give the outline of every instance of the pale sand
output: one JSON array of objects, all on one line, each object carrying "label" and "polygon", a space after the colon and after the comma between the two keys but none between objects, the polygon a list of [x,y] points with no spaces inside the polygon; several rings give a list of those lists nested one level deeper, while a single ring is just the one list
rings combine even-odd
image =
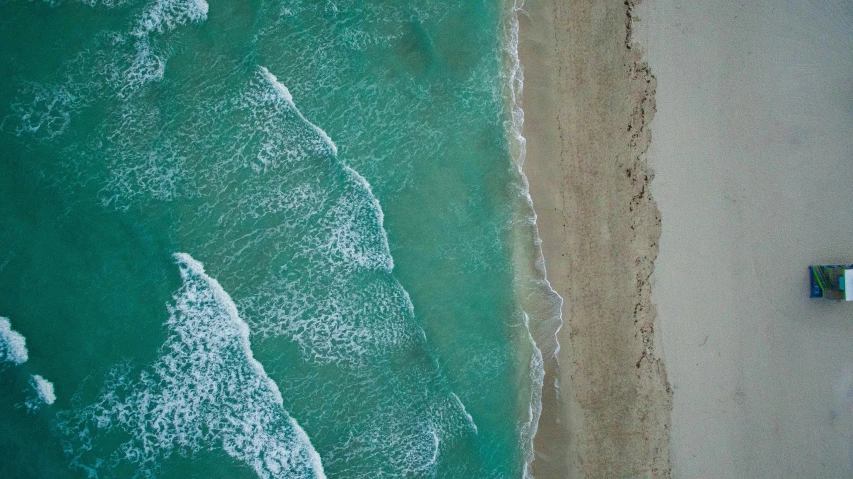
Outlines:
[{"label": "pale sand", "polygon": [[654,79],[647,73],[639,48],[630,44],[630,6],[619,2],[590,2],[586,0],[529,0],[521,19],[520,57],[525,69],[523,104],[525,119],[523,133],[527,140],[527,160],[523,168],[529,179],[551,285],[565,298],[560,344],[559,399],[545,390],[533,470],[536,478],[666,476],[669,472],[668,438],[670,394],[665,372],[655,349],[655,311],[650,301],[650,277],[660,231],[658,211],[648,189],[650,177],[643,154],[649,142],[648,123],[654,113]]},{"label": "pale sand", "polygon": [[651,70],[658,80],[656,117],[650,126],[655,134],[647,157],[657,173],[651,187],[662,214],[661,247],[655,266],[653,299],[657,305],[667,374],[674,390],[671,441],[673,476],[687,478],[853,477],[850,454],[853,443],[853,304],[808,299],[807,265],[853,261],[853,3],[841,0],[776,2],[706,0],[699,2],[648,0],[637,10],[636,39],[647,47]]}]

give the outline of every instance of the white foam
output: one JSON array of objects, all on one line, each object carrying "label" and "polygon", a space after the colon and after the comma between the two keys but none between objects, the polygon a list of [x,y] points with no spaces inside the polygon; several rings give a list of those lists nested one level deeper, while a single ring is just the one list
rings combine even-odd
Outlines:
[{"label": "white foam", "polygon": [[160,201],[171,201],[181,196],[191,196],[195,188],[185,163],[186,159],[173,148],[170,141],[166,140],[154,150],[140,152],[130,149],[124,152],[122,158],[111,167],[106,183],[99,193],[102,205],[126,211],[141,193]]},{"label": "white foam", "polygon": [[[79,53],[65,64],[61,77],[66,80],[64,85],[60,86],[25,83],[19,100],[10,106],[12,113],[0,120],[0,130],[19,136],[26,134],[41,140],[49,140],[63,134],[70,124],[72,115],[88,102],[111,92],[124,100],[146,83],[162,80],[169,49],[154,44],[153,36],[188,23],[197,23],[206,20],[209,6],[205,0],[155,0],[149,4],[135,20],[128,33],[102,32],[98,37],[102,40],[92,48]],[[101,0],[102,4],[108,7],[119,6],[127,0]],[[100,0],[79,0],[91,6],[98,4]],[[45,0],[52,5],[58,5],[61,0]],[[82,65],[81,69],[77,71],[73,67]]]},{"label": "white foam", "polygon": [[[420,411],[415,411],[415,406],[407,401],[418,401],[417,396],[404,399],[409,407],[389,408],[380,404],[376,405],[378,409],[372,419],[359,424],[358,433],[352,435],[335,449],[332,454],[336,469],[344,471],[340,477],[360,479],[371,479],[377,477],[400,478],[435,478],[443,441],[453,436],[456,431],[446,431],[444,425],[435,423],[440,419],[433,416],[435,403],[425,405]],[[378,464],[381,469],[379,473],[374,469],[359,469],[357,464]],[[419,419],[413,411],[421,415]],[[442,403],[445,407],[450,404]]]},{"label": "white foam", "polygon": [[120,96],[125,97],[138,88],[147,83],[161,80],[164,77],[166,61],[162,56],[155,54],[150,43],[150,39],[146,36],[138,38],[135,42],[136,51],[131,60],[130,65],[124,72],[124,84],[120,86]]},{"label": "white foam", "polygon": [[416,325],[411,322],[410,303],[401,286],[395,281],[370,283],[360,288],[353,288],[352,283],[344,278],[337,278],[322,286],[303,277],[285,277],[261,286],[245,304],[255,321],[252,329],[264,336],[284,336],[297,343],[305,360],[317,363],[357,364],[369,357],[380,357],[413,341]]},{"label": "white foam", "polygon": [[124,5],[129,0],[76,0],[90,7],[96,7],[99,5],[109,8],[120,7]]},{"label": "white foam", "polygon": [[40,375],[31,375],[31,385],[35,390],[39,399],[47,405],[51,405],[55,402],[56,398],[54,387],[52,383]]},{"label": "white foam", "polygon": [[[110,8],[122,6],[126,3],[127,0],[75,0],[79,3],[81,3],[90,7],[96,7],[101,5],[107,8]],[[56,7],[62,4],[64,0],[44,0],[42,1],[51,7]]]},{"label": "white foam", "polygon": [[[63,415],[62,428],[69,440],[69,451],[75,458],[75,466],[96,470],[128,463],[148,474],[154,473],[160,460],[176,452],[185,455],[219,446],[230,456],[247,464],[262,478],[325,478],[321,460],[303,429],[282,407],[283,399],[277,386],[254,356],[250,346],[248,325],[241,319],[233,301],[218,282],[206,274],[202,264],[186,254],[174,254],[180,269],[183,285],[170,306],[169,337],[161,349],[162,355],[154,365],[144,369],[135,380],[128,371],[118,370],[107,384],[97,402],[84,408]],[[112,431],[121,430],[127,439],[105,457],[98,453],[98,430]]]},{"label": "white foam", "polygon": [[393,268],[393,260],[390,254],[386,233],[382,225],[382,214],[375,204],[365,204],[365,200],[369,201],[373,198],[369,191],[356,191],[342,196],[321,222],[321,226],[325,233],[325,241],[317,248],[331,258],[337,258],[342,265],[357,265],[365,269],[391,272]]},{"label": "white foam", "polygon": [[371,201],[374,207],[374,210],[380,231],[380,237],[385,258],[384,268],[390,272],[394,268],[393,258],[390,253],[390,249],[387,236],[387,232],[384,227],[384,214],[378,199],[373,192],[372,188],[368,181],[360,174],[355,170],[348,166],[344,165],[345,171],[351,175],[366,190]]},{"label": "white foam", "polygon": [[0,317],[0,362],[9,362],[18,365],[22,364],[28,360],[28,351],[26,347],[26,341],[24,336],[11,328],[11,323],[9,319],[4,317]]},{"label": "white foam", "polygon": [[552,288],[548,278],[541,246],[542,241],[538,231],[537,217],[529,191],[529,182],[523,171],[523,166],[526,156],[526,140],[522,134],[524,119],[524,114],[521,103],[523,88],[523,69],[518,56],[519,29],[518,12],[522,10],[524,0],[514,0],[510,13],[510,35],[507,48],[510,54],[511,64],[508,73],[511,110],[511,129],[518,143],[518,149],[516,157],[517,170],[522,181],[522,192],[532,214],[530,220],[534,230],[535,264],[539,273],[539,279],[546,287],[549,294],[557,298],[559,304],[556,308],[557,318],[559,324],[553,336],[553,340],[556,347],[550,354],[555,354],[560,350],[556,335],[562,325],[562,306],[564,299]]},{"label": "white foam", "polygon": [[433,468],[437,463],[438,458],[440,451],[440,444],[441,440],[437,432],[431,430],[431,434],[433,438],[433,453],[430,460],[421,468],[425,470],[429,470]]}]

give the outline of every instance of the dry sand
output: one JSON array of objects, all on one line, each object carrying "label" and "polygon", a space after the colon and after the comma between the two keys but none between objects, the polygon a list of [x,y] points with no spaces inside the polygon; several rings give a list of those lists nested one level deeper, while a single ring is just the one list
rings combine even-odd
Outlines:
[{"label": "dry sand", "polygon": [[853,261],[853,3],[846,0],[763,2],[753,0],[685,2],[648,0],[638,10],[635,38],[647,47],[649,66],[658,79],[657,114],[651,126],[655,134],[647,157],[657,173],[651,187],[663,216],[660,254],[655,266],[653,299],[657,305],[666,368],[674,392],[671,441],[673,476],[688,478],[852,477],[850,454],[853,431],[853,304],[808,299],[807,265]]},{"label": "dry sand", "polygon": [[630,28],[633,3],[547,0],[531,1],[524,7],[528,14],[521,17],[520,57],[525,69],[523,104],[525,119],[523,133],[529,142],[524,170],[530,181],[549,279],[564,301],[559,375],[560,397],[543,396],[543,414],[535,444],[537,455],[532,467],[537,478],[667,476],[669,467],[668,437],[670,396],[666,375],[655,348],[655,310],[651,303],[649,279],[657,252],[660,227],[658,212],[649,190],[650,175],[643,155],[650,138],[648,127],[654,113],[655,82],[643,62],[640,48],[632,43]]},{"label": "dry sand", "polygon": [[[807,265],[853,260],[853,3],[839,0],[789,2],[648,0],[635,10],[632,3],[571,0],[527,0],[519,53],[525,69],[524,111],[528,151],[526,165],[550,281],[565,300],[559,397],[545,397],[534,465],[535,477],[667,477],[701,478],[853,477],[853,304],[808,299]],[[633,40],[647,48],[651,76]]]}]

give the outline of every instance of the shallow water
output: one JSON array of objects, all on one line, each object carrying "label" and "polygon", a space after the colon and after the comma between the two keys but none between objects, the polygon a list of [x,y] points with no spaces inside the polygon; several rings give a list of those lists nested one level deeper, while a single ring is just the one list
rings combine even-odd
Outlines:
[{"label": "shallow water", "polygon": [[502,2],[252,1],[0,2],[0,68],[6,81],[0,91],[0,312],[10,327],[0,329],[0,477],[519,477],[529,456],[542,360],[528,330],[529,321],[549,327],[530,328],[548,355],[554,296],[542,291],[526,187],[515,166],[518,155],[511,105],[511,9]]}]

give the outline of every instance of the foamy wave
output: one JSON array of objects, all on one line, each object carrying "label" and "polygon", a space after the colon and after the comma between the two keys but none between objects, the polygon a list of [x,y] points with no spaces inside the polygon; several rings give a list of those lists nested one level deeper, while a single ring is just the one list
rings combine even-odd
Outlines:
[{"label": "foamy wave", "polygon": [[[526,154],[526,140],[523,135],[524,112],[521,105],[524,80],[524,75],[518,52],[519,38],[519,15],[525,0],[514,0],[509,7],[504,44],[505,54],[510,60],[505,72],[508,82],[506,90],[510,108],[510,117],[505,126],[514,139],[516,167],[521,184],[520,192],[527,209],[527,221],[532,229],[532,255],[522,255],[522,261],[533,259],[536,272],[532,277],[517,278],[516,288],[522,289],[526,302],[539,304],[522,304],[523,308],[530,308],[538,313],[534,317],[535,324],[531,324],[531,317],[524,311],[524,323],[533,350],[530,362],[531,392],[528,421],[523,425],[521,438],[525,455],[524,478],[532,478],[531,464],[535,457],[534,442],[541,414],[546,358],[557,362],[560,346],[557,334],[563,325],[562,312],[563,298],[554,290],[548,280],[534,206],[530,193],[528,180],[523,170]],[[526,267],[522,267],[520,271],[526,271]]]},{"label": "foamy wave", "polygon": [[373,262],[374,266],[381,264],[386,271],[390,272],[394,268],[393,259],[390,253],[390,249],[387,236],[387,232],[384,227],[384,214],[378,199],[373,192],[372,187],[364,177],[355,170],[348,166],[344,166],[345,171],[348,173],[364,188],[373,207],[373,211],[380,231],[380,239],[382,243],[382,249],[385,256],[379,261]]},{"label": "foamy wave", "polygon": [[[0,363],[11,363],[15,365],[19,365],[28,361],[28,351],[26,347],[26,340],[24,336],[11,328],[11,323],[9,319],[4,317],[0,317]],[[26,400],[23,404],[28,410],[33,411],[38,409],[43,405],[50,405],[54,403],[56,398],[53,384],[40,375],[36,374],[31,376],[29,383],[33,389],[35,396]]]},{"label": "foamy wave", "polygon": [[530,375],[532,379],[531,394],[527,420],[522,427],[521,434],[525,457],[525,461],[523,473],[524,479],[533,479],[531,465],[535,457],[534,443],[534,439],[538,430],[538,423],[541,415],[542,407],[542,396],[545,372],[544,371],[544,362],[542,354],[530,332],[530,319],[527,313],[524,313],[524,325],[528,332],[528,336],[533,352],[529,363]]},{"label": "foamy wave", "polygon": [[311,282],[286,277],[265,285],[245,302],[248,310],[252,310],[257,321],[252,328],[265,337],[285,336],[297,343],[305,360],[321,363],[358,363],[368,357],[380,357],[413,341],[416,327],[412,322],[411,302],[402,287],[394,280],[374,282],[354,289],[349,281],[340,280]]},{"label": "foamy wave", "polygon": [[474,432],[478,434],[478,428],[475,423],[472,416],[468,412],[466,408],[459,397],[455,393],[451,393],[451,396],[455,399],[459,406],[463,415],[467,418],[470,425]]},{"label": "foamy wave", "polygon": [[[87,168],[108,161],[107,174],[101,174],[99,198],[104,207],[122,210],[134,206],[150,206],[151,200],[170,201],[176,198],[197,198],[202,207],[179,222],[184,234],[205,233],[202,245],[222,252],[223,274],[232,274],[247,261],[268,266],[268,272],[257,268],[251,291],[233,291],[240,296],[253,330],[264,335],[289,335],[299,346],[308,361],[357,363],[367,356],[385,354],[418,334],[409,297],[393,277],[382,278],[365,291],[351,287],[363,279],[357,276],[376,272],[391,273],[393,266],[382,209],[367,180],[333,156],[337,149],[296,108],[288,89],[260,68],[249,78],[247,88],[224,95],[211,94],[200,99],[201,105],[187,112],[173,134],[163,128],[163,123],[173,121],[156,109],[129,108],[112,117],[94,141],[74,159]],[[224,149],[206,133],[221,126],[223,111],[233,120],[233,148]],[[317,276],[334,283],[321,289]],[[296,274],[282,280],[285,269]],[[228,212],[207,217],[215,209]],[[300,283],[295,291],[289,284]],[[240,185],[236,190],[225,185]]]},{"label": "foamy wave", "polygon": [[4,362],[8,362],[16,365],[20,365],[28,360],[28,351],[26,347],[26,341],[24,336],[11,328],[11,323],[9,319],[4,317],[0,317],[0,363]]},{"label": "foamy wave", "polygon": [[337,258],[341,264],[353,264],[368,269],[391,272],[393,268],[393,260],[390,254],[386,235],[382,223],[382,211],[373,203],[375,199],[367,188],[361,191],[355,189],[348,195],[342,196],[322,221],[328,234],[324,244],[319,245],[319,250],[331,257]]},{"label": "foamy wave", "polygon": [[51,405],[55,402],[56,398],[53,384],[49,381],[40,375],[35,374],[30,376],[29,385],[33,390],[27,398],[19,407],[24,407],[27,411],[32,413],[36,412],[45,406]]},{"label": "foamy wave", "polygon": [[[69,441],[68,452],[73,455],[76,466],[92,470],[127,467],[155,473],[158,468],[158,461],[176,452],[188,456],[195,452],[214,449],[217,445],[230,456],[247,464],[262,478],[325,478],[320,458],[300,426],[282,407],[282,396],[277,386],[265,372],[263,366],[254,358],[250,347],[248,326],[239,316],[232,300],[217,281],[205,274],[202,264],[185,254],[175,254],[184,284],[169,307],[170,315],[167,325],[171,333],[163,347],[161,359],[132,379],[128,369],[116,371],[96,403],[66,414],[61,426]],[[114,435],[119,431],[125,436],[124,442],[105,457],[98,456],[100,437]]]},{"label": "foamy wave", "polygon": [[132,33],[136,36],[142,36],[154,32],[163,33],[190,22],[196,23],[206,20],[209,6],[205,0],[157,0],[144,11]]},{"label": "foamy wave", "polygon": [[50,405],[54,403],[56,399],[54,385],[49,381],[40,375],[32,375],[30,382],[40,400],[45,404]]},{"label": "foamy wave", "polygon": [[278,94],[282,97],[298,116],[316,132],[324,141],[335,157],[338,153],[337,147],[328,134],[322,129],[313,123],[306,119],[299,109],[295,105],[292,96],[286,86],[282,83],[266,68],[261,65],[260,71],[273,87]]},{"label": "foamy wave", "polygon": [[44,85],[37,83],[29,83],[24,85],[21,92],[22,100],[11,105],[12,113],[4,117],[0,125],[0,130],[19,136],[27,134],[43,140],[51,139],[64,133],[70,122],[72,112],[76,110],[78,103],[77,96],[73,94],[65,87]]},{"label": "foamy wave", "polygon": [[[339,223],[334,229],[329,243],[325,246],[325,250],[338,252],[348,260],[353,261],[361,266],[373,269],[383,269],[390,272],[393,268],[393,261],[388,244],[387,233],[384,228],[384,215],[378,200],[374,194],[370,185],[364,177],[347,165],[342,165],[347,175],[366,193],[373,209],[365,214],[373,216],[378,224],[378,232],[381,243],[379,250],[373,252],[355,250],[366,243],[362,240],[369,236],[366,232],[358,231],[357,226],[353,221],[358,221],[364,215],[352,215],[353,203],[343,200],[339,205],[340,213],[334,213],[337,218],[346,218],[347,223]],[[299,118],[314,130],[336,158],[338,153],[337,147],[328,134],[322,129],[307,119],[296,106],[292,96],[286,86],[264,67],[259,67],[263,76]],[[353,193],[358,196],[358,190]]]},{"label": "foamy wave", "polygon": [[[253,330],[265,336],[287,336],[298,344],[306,360],[314,362],[359,363],[367,357],[378,357],[412,340],[420,330],[413,322],[413,308],[407,293],[393,277],[373,280],[369,286],[356,289],[351,286],[366,271],[392,272],[394,266],[385,229],[382,209],[367,180],[337,158],[338,149],[327,133],[309,120],[297,107],[289,89],[264,67],[260,67],[250,87],[237,103],[251,121],[252,137],[237,149],[246,164],[260,175],[242,193],[239,207],[245,217],[258,218],[280,212],[273,221],[282,226],[265,231],[255,230],[252,238],[241,237],[240,255],[249,255],[270,237],[282,238],[282,228],[304,227],[305,218],[311,218],[311,227],[299,232],[298,240],[270,249],[297,248],[293,261],[306,262],[311,272],[295,272],[282,278],[277,275],[244,297],[243,305],[251,314]],[[288,165],[292,189],[286,192],[271,178],[272,188],[254,186],[265,182],[262,176],[283,164]],[[294,178],[293,172],[332,181],[332,188],[313,186],[314,179],[301,183]],[[318,168],[316,161],[305,162],[318,156],[328,157],[330,167]],[[256,151],[255,161],[245,161]],[[311,274],[309,281],[301,274]],[[320,271],[329,273],[315,276]]]},{"label": "foamy wave", "polygon": [[209,6],[205,0],[156,0],[141,15],[130,34],[134,39],[135,53],[132,57],[131,64],[125,72],[125,79],[126,83],[121,89],[122,94],[126,95],[141,86],[152,81],[158,81],[163,78],[166,60],[164,54],[158,54],[151,43],[151,35],[155,33],[161,34],[188,23],[196,23],[206,20]]},{"label": "foamy wave", "polygon": [[[203,281],[210,290],[215,301],[231,321],[236,333],[236,338],[245,356],[255,373],[266,381],[268,387],[271,392],[276,403],[282,406],[283,402],[281,394],[277,386],[266,374],[261,364],[254,358],[249,339],[249,327],[239,316],[236,306],[230,297],[216,280],[206,275],[202,264],[194,259],[189,255],[184,253],[176,253],[174,256],[181,268],[181,275],[186,284],[189,279],[197,277]],[[187,310],[191,311],[198,299],[194,294],[189,297]],[[222,338],[229,342],[232,338]]]}]

